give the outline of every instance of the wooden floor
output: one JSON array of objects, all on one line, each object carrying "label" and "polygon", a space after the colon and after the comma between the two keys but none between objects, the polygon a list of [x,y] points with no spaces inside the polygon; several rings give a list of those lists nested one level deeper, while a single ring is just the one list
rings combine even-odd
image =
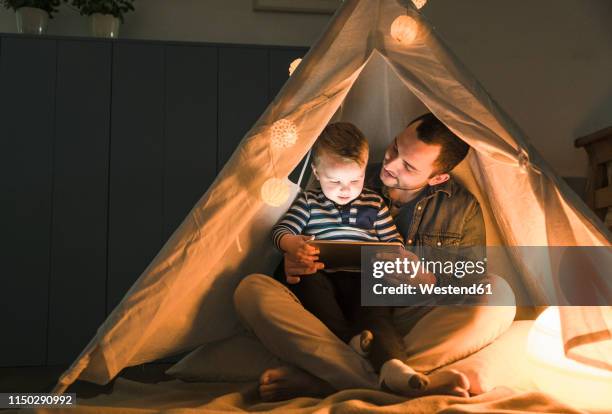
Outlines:
[{"label": "wooden floor", "polygon": [[[66,370],[67,366],[53,366],[49,367],[0,367],[0,393],[19,392],[23,393],[48,392],[52,390],[61,374]],[[124,369],[118,376],[141,382],[150,383],[154,383],[173,379],[163,373],[173,364],[165,363],[163,364],[145,364]],[[79,398],[89,398],[102,393],[108,393],[112,390],[113,382],[103,386],[83,381],[77,381],[65,392],[76,393]]]}]

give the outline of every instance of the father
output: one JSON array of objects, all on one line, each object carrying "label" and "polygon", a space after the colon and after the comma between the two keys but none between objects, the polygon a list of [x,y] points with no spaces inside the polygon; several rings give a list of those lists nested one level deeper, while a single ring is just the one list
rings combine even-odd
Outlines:
[{"label": "father", "polygon": [[[481,208],[476,198],[448,174],[467,154],[469,147],[432,114],[428,113],[411,122],[393,141],[387,149],[380,172],[370,182],[370,188],[379,189],[386,198],[398,229],[408,246],[485,246],[485,229]],[[308,395],[317,396],[347,388],[378,388],[377,377],[369,363],[327,329],[319,320],[305,309],[285,285],[266,275],[251,274],[241,281],[234,294],[235,308],[245,327],[256,335],[267,349],[288,365],[264,371],[260,379],[259,392],[263,400],[279,400]],[[394,309],[394,324],[404,337],[407,353],[405,362],[417,371],[428,373],[470,355],[495,340],[511,323],[515,314],[514,306],[446,306],[432,307],[419,306]],[[308,264],[298,263],[285,256],[285,273],[288,280],[300,280],[323,266],[314,260]],[[489,276],[497,294],[511,295],[510,287],[499,277]],[[437,389],[435,393],[466,396],[469,386],[466,381],[465,388]],[[471,392],[478,391],[473,380]]]}]

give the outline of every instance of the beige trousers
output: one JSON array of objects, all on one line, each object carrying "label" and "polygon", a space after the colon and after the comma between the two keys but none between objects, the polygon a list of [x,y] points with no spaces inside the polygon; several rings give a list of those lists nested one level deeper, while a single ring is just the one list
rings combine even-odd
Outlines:
[{"label": "beige trousers", "polygon": [[[294,365],[327,382],[337,389],[362,388],[378,388],[377,376],[368,362],[338,338],[320,321],[303,307],[293,293],[282,284],[268,276],[260,274],[250,274],[241,281],[234,294],[234,304],[238,315],[246,329],[256,335],[267,349],[282,361]],[[404,337],[407,351],[406,363],[418,371],[429,372],[468,356],[492,342],[509,327],[515,316],[515,306],[441,306],[437,307],[414,307],[396,308],[394,317],[396,327]],[[511,287],[499,276],[488,276],[497,294],[512,295]]]}]

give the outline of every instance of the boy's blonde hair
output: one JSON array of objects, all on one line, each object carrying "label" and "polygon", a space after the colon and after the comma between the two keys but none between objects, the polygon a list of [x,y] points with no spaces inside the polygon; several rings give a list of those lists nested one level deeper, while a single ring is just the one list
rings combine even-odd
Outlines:
[{"label": "boy's blonde hair", "polygon": [[363,134],[354,124],[347,122],[335,122],[337,123],[328,124],[317,139],[313,147],[313,164],[317,167],[322,153],[330,153],[339,157],[347,161],[353,161],[362,167],[367,161],[367,157],[369,149],[367,140]]}]

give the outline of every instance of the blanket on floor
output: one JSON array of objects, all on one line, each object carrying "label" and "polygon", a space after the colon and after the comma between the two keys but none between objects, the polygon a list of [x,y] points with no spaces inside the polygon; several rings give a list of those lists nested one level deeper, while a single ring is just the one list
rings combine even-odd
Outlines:
[{"label": "blanket on floor", "polygon": [[257,382],[239,383],[188,383],[177,380],[149,384],[118,378],[110,394],[102,394],[90,399],[79,399],[77,407],[60,409],[48,409],[42,408],[21,411],[36,413],[106,414],[111,413],[133,414],[156,413],[178,414],[183,413],[261,412],[296,413],[395,413],[414,414],[445,413],[585,413],[563,404],[540,392],[520,392],[504,387],[499,387],[478,396],[467,398],[440,396],[432,396],[410,399],[379,391],[359,389],[340,391],[324,399],[310,398],[298,398],[282,402],[264,403],[257,396]]}]

